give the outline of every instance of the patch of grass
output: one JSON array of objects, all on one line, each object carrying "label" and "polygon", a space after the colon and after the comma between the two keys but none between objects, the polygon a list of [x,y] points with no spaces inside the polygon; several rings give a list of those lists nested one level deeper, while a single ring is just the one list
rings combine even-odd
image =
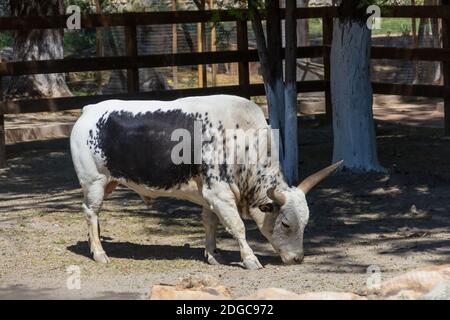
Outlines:
[{"label": "patch of grass", "polygon": [[308,19],[309,33],[309,37],[312,38],[322,37],[322,19],[317,18],[315,19]]},{"label": "patch of grass", "polygon": [[[373,35],[380,35],[392,33],[402,33],[407,31],[411,32],[412,28],[412,18],[382,18],[381,23],[381,29],[374,29],[372,32]],[[310,38],[322,37],[322,19],[309,19],[309,34]],[[418,29],[419,23],[419,19],[416,19],[416,24]]]},{"label": "patch of grass", "polygon": [[[375,35],[385,34],[392,33],[402,33],[409,30],[409,34],[412,30],[412,19],[410,18],[382,18],[381,23],[381,29],[375,29],[371,32]],[[416,24],[418,29],[419,23],[419,19],[416,19]]]}]

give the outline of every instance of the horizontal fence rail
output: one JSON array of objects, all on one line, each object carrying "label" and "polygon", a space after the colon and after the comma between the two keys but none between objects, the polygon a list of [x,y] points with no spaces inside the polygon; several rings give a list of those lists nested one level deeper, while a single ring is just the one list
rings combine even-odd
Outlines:
[{"label": "horizontal fence rail", "polygon": [[[72,72],[113,70],[135,68],[152,68],[157,67],[180,66],[241,62],[255,62],[259,60],[257,50],[253,49],[251,50],[244,50],[188,53],[168,54],[144,55],[133,57],[124,56],[114,57],[96,57],[90,58],[49,60],[33,61],[21,61],[0,63],[0,76],[13,76],[37,74],[65,73]],[[371,51],[372,59],[393,59],[410,60],[433,61],[450,61],[450,49],[434,48],[403,48],[379,46],[372,46]],[[297,48],[297,58],[313,58],[322,57],[326,51],[330,51],[330,46],[310,46]]]},{"label": "horizontal fence rail", "polygon": [[[247,10],[241,9],[234,9],[232,12],[224,10],[182,11],[176,11],[137,13],[97,14],[82,15],[81,22],[82,28],[110,27],[140,25],[182,24],[189,23],[196,23],[217,21],[228,22],[243,20],[249,20]],[[61,16],[38,16],[18,17],[0,17],[0,30],[37,29],[45,29],[66,28],[69,15],[63,15]],[[450,16],[450,9],[446,6],[385,6],[381,8],[381,16],[385,18],[446,18]],[[337,17],[338,12],[336,7],[310,7],[308,8],[297,8],[296,15],[297,19],[326,18],[332,18]],[[265,12],[261,10],[262,18],[265,18]],[[284,18],[284,10],[280,9],[281,15]]]},{"label": "horizontal fence rail", "polygon": [[[211,64],[241,62],[254,62],[259,60],[257,50],[203,52],[170,54],[143,55],[132,57],[125,56],[117,57],[99,57],[76,59],[43,60],[39,61],[24,61],[0,63],[0,76],[12,76],[32,74],[42,74],[93,71],[112,70],[136,68],[146,68],[176,66],[183,66],[203,64]],[[311,46],[307,47],[298,47],[297,52],[297,58],[313,58],[322,57],[325,49],[323,46]]]},{"label": "horizontal fence rail", "polygon": [[436,98],[441,98],[445,96],[448,91],[445,86],[435,85],[420,85],[398,84],[372,82],[373,92],[376,94],[395,95],[410,96],[414,96]]},{"label": "horizontal fence rail", "polygon": [[[142,92],[134,94],[125,93],[121,94],[114,94],[56,98],[10,101],[6,101],[0,104],[0,113],[11,114],[41,112],[52,112],[75,109],[79,109],[87,105],[97,103],[109,99],[132,100],[147,100],[152,99],[169,100],[196,95],[200,96],[218,94],[224,94],[259,96],[265,95],[265,89],[263,84],[251,84],[246,87],[238,85],[223,86],[203,88],[180,89],[159,91]],[[297,83],[298,93],[315,92],[325,91],[327,85],[326,82],[319,80],[313,81],[302,81]]]},{"label": "horizontal fence rail", "polygon": [[[236,9],[231,12],[223,10],[182,11],[172,11],[137,13],[96,14],[82,15],[81,20],[81,26],[83,29],[87,28],[129,26],[146,25],[176,24],[199,23],[204,23],[217,21],[226,22],[231,22],[249,19],[247,10],[240,9]],[[40,29],[49,29],[66,28],[69,15],[63,15],[61,16],[38,16],[18,17],[0,17],[0,30]],[[299,19],[333,17],[337,16],[337,9],[333,7],[318,7],[314,8],[298,8],[295,16]],[[262,18],[265,19],[266,14],[261,10]],[[284,17],[284,11],[282,8],[280,16]]]}]

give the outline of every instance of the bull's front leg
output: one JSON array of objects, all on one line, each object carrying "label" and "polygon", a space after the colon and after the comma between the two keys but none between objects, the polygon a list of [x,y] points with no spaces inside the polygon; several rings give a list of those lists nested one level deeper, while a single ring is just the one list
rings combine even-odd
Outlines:
[{"label": "bull's front leg", "polygon": [[208,186],[204,186],[202,192],[205,200],[209,206],[210,210],[216,213],[219,219],[228,232],[238,241],[239,245],[242,262],[245,268],[251,270],[259,269],[263,268],[261,264],[246,241],[245,226],[240,216],[236,205],[236,201],[232,192],[227,184],[223,182],[214,182]]},{"label": "bull's front leg", "polygon": [[223,261],[221,256],[217,249],[216,242],[216,234],[219,221],[217,215],[206,207],[203,207],[202,216],[203,220],[203,224],[205,228],[206,241],[205,242],[205,258],[208,263],[212,265],[216,265],[223,264]]}]

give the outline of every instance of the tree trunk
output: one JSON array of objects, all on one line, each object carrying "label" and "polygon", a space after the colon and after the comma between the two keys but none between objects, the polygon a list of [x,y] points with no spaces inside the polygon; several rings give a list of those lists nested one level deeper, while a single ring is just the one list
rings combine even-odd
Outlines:
[{"label": "tree trunk", "polygon": [[[434,18],[430,18],[431,36],[430,42],[430,46],[436,48],[441,48],[441,36],[440,19]],[[431,80],[433,84],[440,84],[442,79],[442,74],[441,70],[442,62],[433,62],[431,67],[432,69],[430,73],[431,75]],[[434,5],[436,6],[441,5],[440,0],[425,0],[423,5]]]},{"label": "tree trunk", "polygon": [[262,68],[267,68],[268,70],[269,78],[267,82],[266,89],[269,111],[269,122],[273,129],[278,129],[280,132],[279,158],[284,170],[285,156],[285,128],[285,85],[283,77],[282,35],[281,18],[279,11],[280,5],[278,0],[266,0],[267,20],[266,19],[267,36],[268,60],[269,62],[267,66],[261,65]]},{"label": "tree trunk", "polygon": [[[425,47],[429,46],[429,18],[420,18],[419,23],[418,33],[416,42],[415,47]],[[413,70],[414,75],[413,84],[418,84],[424,80],[426,81],[430,71],[428,68],[432,65],[426,62],[420,61],[414,61],[414,65]]]},{"label": "tree trunk", "polygon": [[5,16],[9,16],[10,14],[10,4],[8,0],[2,0],[4,1],[0,2],[0,17]]},{"label": "tree trunk", "polygon": [[297,60],[296,56],[297,40],[297,33],[295,12],[296,6],[296,0],[286,0],[285,29],[286,46],[285,53],[285,114],[284,125],[285,129],[284,148],[284,161],[283,166],[286,179],[288,184],[292,186],[297,184],[298,180],[298,150],[297,105],[297,89],[296,68]]},{"label": "tree trunk", "polygon": [[[258,9],[258,1],[254,0],[249,0],[248,3],[251,13],[251,19],[257,45],[258,52],[266,93],[269,111],[269,121],[272,129],[278,129],[280,133],[279,160],[282,165],[286,180],[291,183],[295,183],[297,180],[298,163],[297,159],[298,155],[297,132],[297,115],[296,104],[290,103],[289,109],[286,108],[286,95],[291,99],[295,95],[296,99],[296,86],[292,91],[292,83],[295,78],[296,65],[286,64],[286,69],[290,75],[292,70],[295,74],[288,79],[290,85],[286,86],[283,77],[283,64],[281,30],[281,18],[279,14],[279,0],[265,0],[265,7],[267,14],[267,43],[265,37],[261,19]],[[295,16],[291,16],[294,21],[289,22],[293,29],[288,31],[293,35],[289,41],[289,46],[296,46],[295,25]],[[292,61],[293,50],[287,50],[290,55],[289,61]],[[293,123],[295,117],[295,126]]]},{"label": "tree trunk", "polygon": [[268,67],[270,76],[268,83],[269,87],[268,98],[269,110],[273,115],[273,120],[270,122],[273,128],[283,130],[282,125],[284,117],[284,93],[283,70],[282,47],[282,39],[281,18],[279,12],[279,0],[266,0],[267,16],[267,44],[269,60],[269,64],[266,66],[262,66],[262,68]]},{"label": "tree trunk", "polygon": [[[432,34],[433,44],[432,46],[435,48],[440,48],[441,46],[441,30],[440,26],[439,19],[432,18],[431,21]],[[441,66],[442,68],[442,63],[440,62],[436,62],[432,64],[434,65],[433,75],[433,84],[440,84],[442,79],[442,72]]]},{"label": "tree trunk", "polygon": [[[297,33],[297,42],[299,46],[308,46],[309,44],[308,29],[308,19],[300,19],[298,20],[297,21],[297,27],[296,25]],[[307,7],[308,5],[309,0],[296,0],[297,2],[297,7]]]},{"label": "tree trunk", "polygon": [[[17,30],[13,47],[14,53],[14,60],[19,61],[30,61],[56,59],[62,59],[64,56],[63,41],[64,31],[55,29],[48,29],[44,30]],[[8,92],[9,97],[58,97],[72,95],[66,83],[64,74],[39,74],[36,75],[13,77]],[[13,16],[38,15],[59,15],[64,14],[64,0],[11,0],[11,12]]]},{"label": "tree trunk", "polygon": [[[4,114],[0,114],[0,169],[4,168],[7,166],[6,155],[6,146],[5,148],[6,142],[5,123],[5,119]],[[10,14],[9,9],[9,3],[6,1],[2,3],[0,3],[0,17],[7,16],[11,15]],[[0,102],[4,101],[3,100],[4,88],[3,86],[4,80],[0,75]],[[0,54],[0,64],[2,61],[2,57]]]},{"label": "tree trunk", "polygon": [[378,162],[372,107],[372,90],[370,76],[370,60],[371,32],[362,20],[350,18],[339,18],[334,22],[333,38],[331,54],[331,90],[333,110],[333,119],[334,139],[333,162],[344,160],[346,168],[355,171],[384,171]]}]

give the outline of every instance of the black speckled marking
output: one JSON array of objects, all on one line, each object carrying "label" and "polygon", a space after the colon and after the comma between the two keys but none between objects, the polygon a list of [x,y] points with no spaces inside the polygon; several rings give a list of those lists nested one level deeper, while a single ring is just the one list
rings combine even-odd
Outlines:
[{"label": "black speckled marking", "polygon": [[[97,123],[97,136],[93,140],[91,145],[95,152],[100,153],[106,161],[106,165],[112,176],[159,189],[169,189],[188,181],[193,177],[199,174],[200,165],[190,164],[175,165],[171,159],[172,148],[180,142],[171,140],[172,132],[176,129],[187,129],[193,138],[195,116],[178,110],[159,111],[136,114],[123,111],[110,113],[108,117],[104,114]],[[191,156],[193,157],[194,144],[191,142]]]}]

